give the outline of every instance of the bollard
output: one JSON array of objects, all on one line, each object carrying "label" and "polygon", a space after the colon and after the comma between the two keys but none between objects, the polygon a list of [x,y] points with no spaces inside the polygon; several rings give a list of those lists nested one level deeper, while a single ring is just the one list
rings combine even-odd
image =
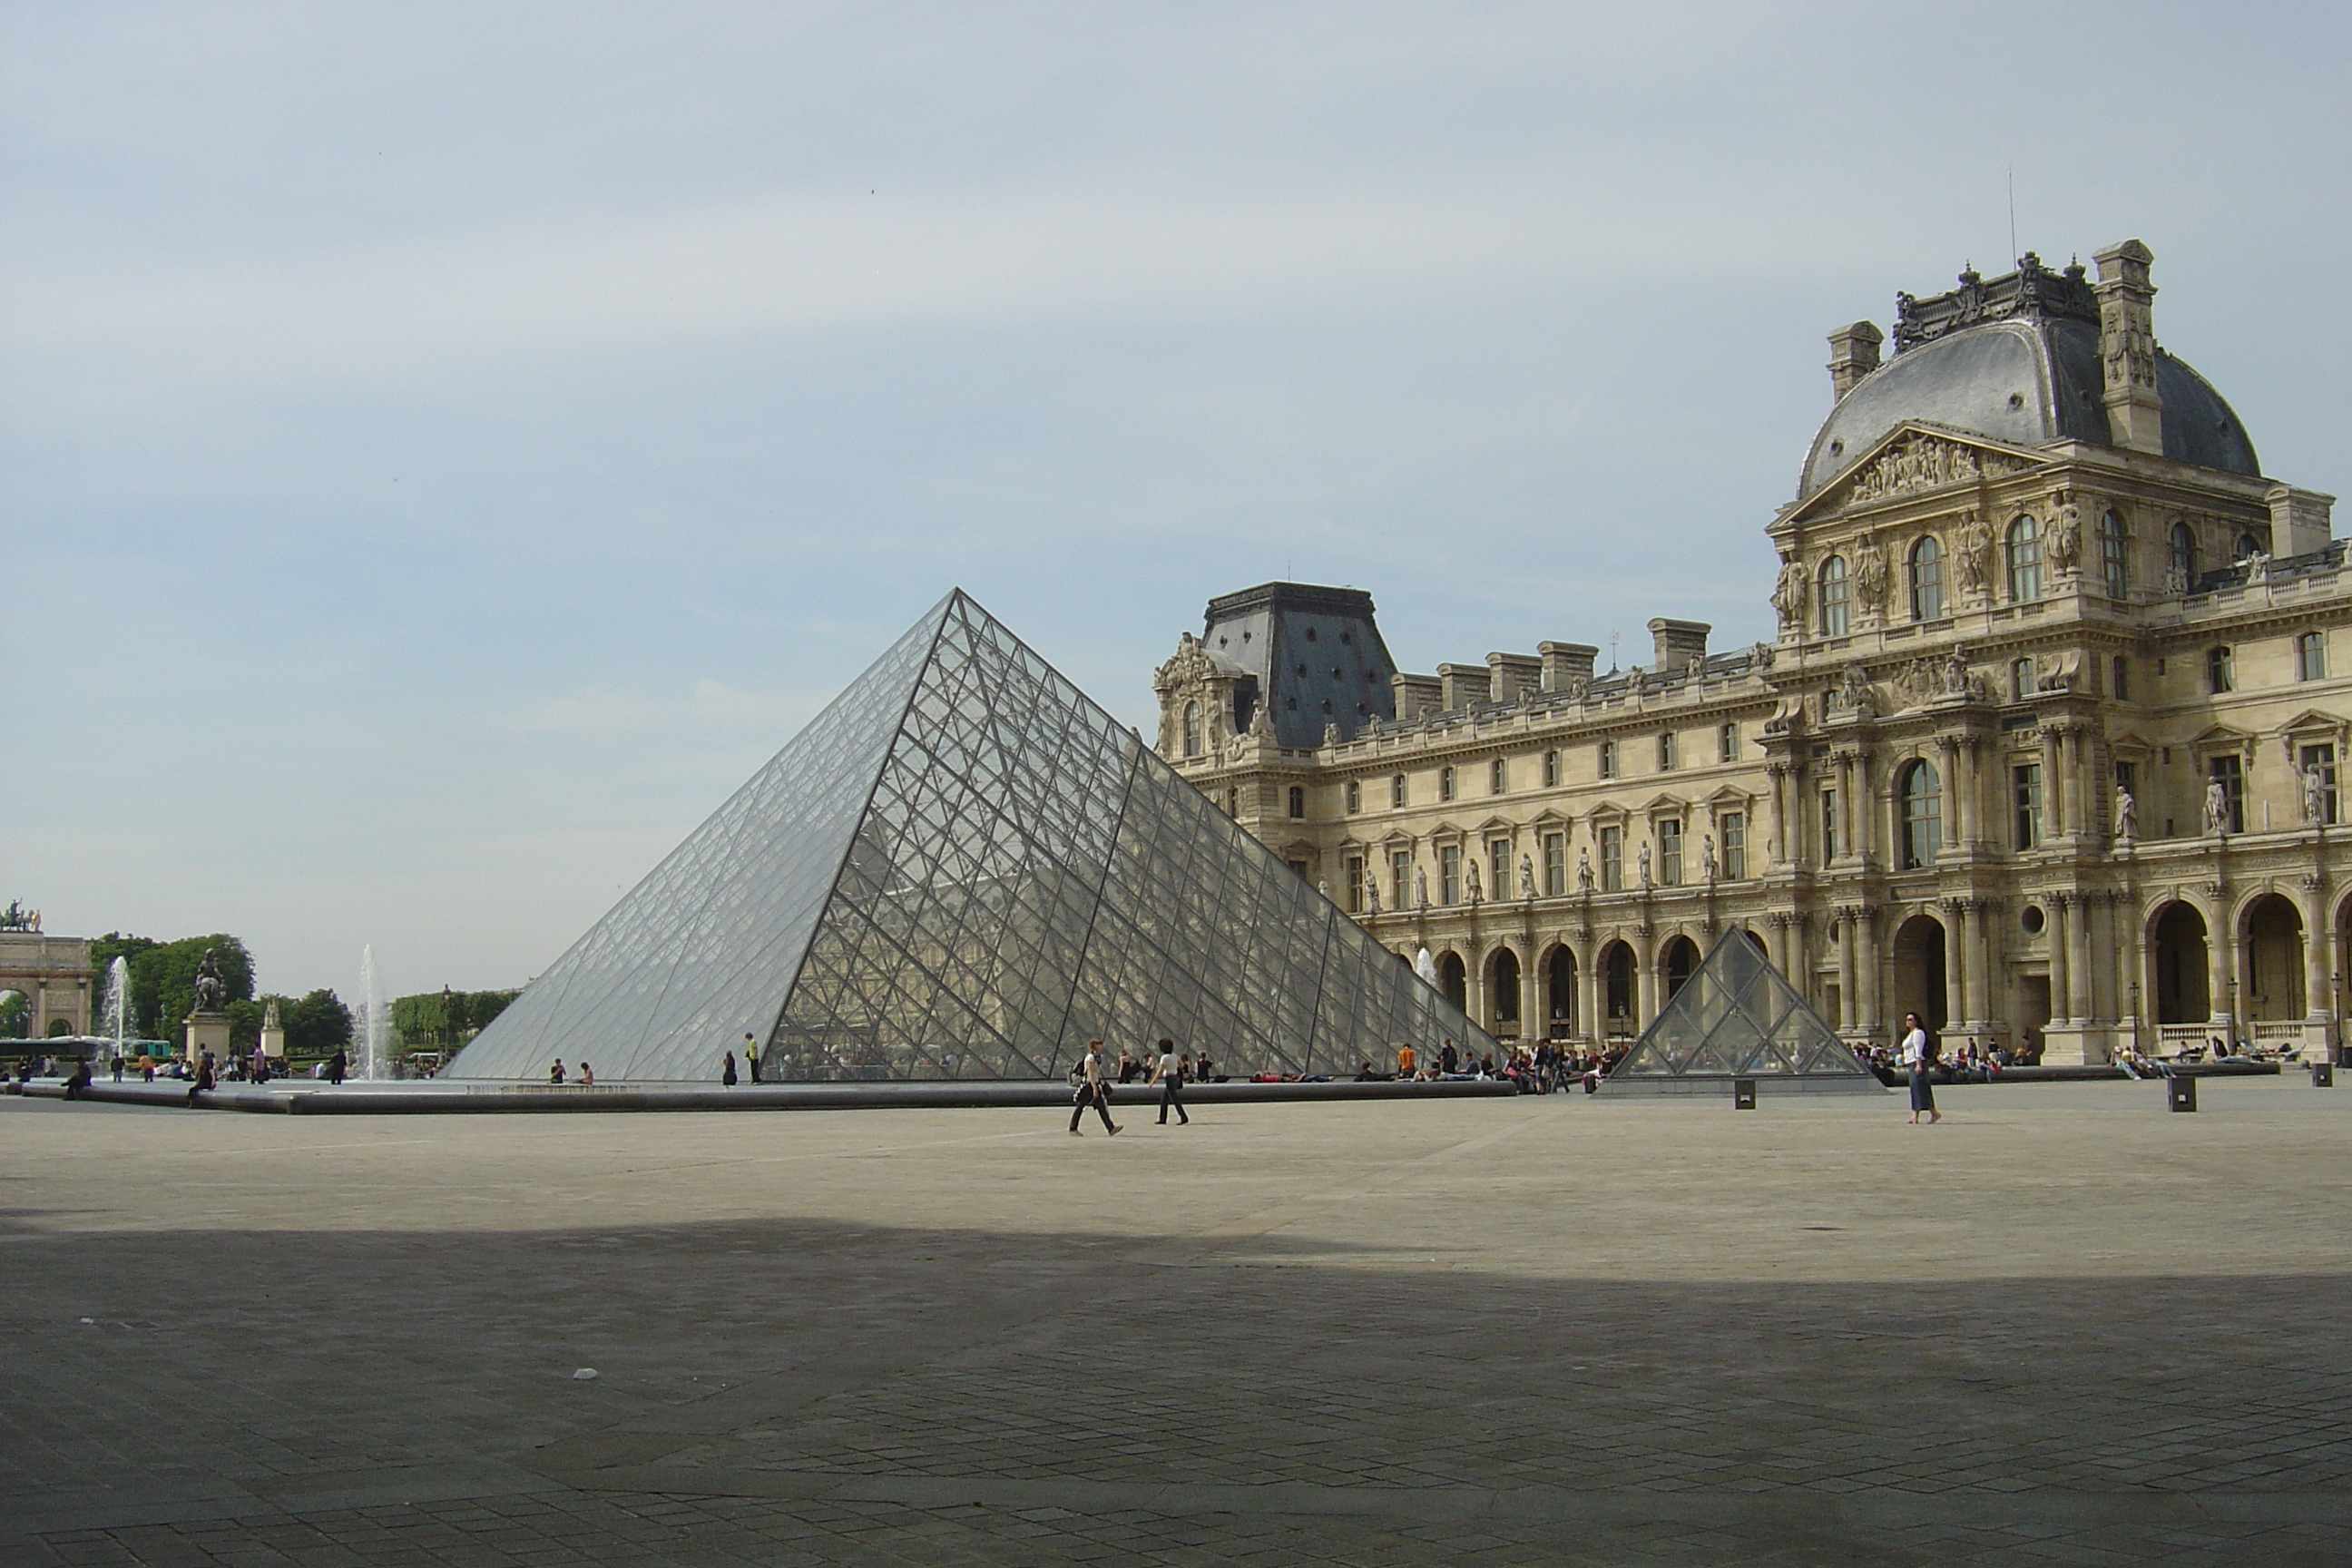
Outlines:
[{"label": "bollard", "polygon": [[2311,1064],[2309,1068],[2312,1086],[2315,1088],[2332,1088],[2333,1079],[2333,1064],[2322,1062]]},{"label": "bollard", "polygon": [[1757,1080],[1742,1079],[1734,1080],[1734,1101],[1736,1110],[1755,1110],[1757,1105]]},{"label": "bollard", "polygon": [[2197,1110],[2196,1081],[2193,1078],[2176,1076],[2168,1079],[2168,1110],[2176,1112],[2193,1112]]}]

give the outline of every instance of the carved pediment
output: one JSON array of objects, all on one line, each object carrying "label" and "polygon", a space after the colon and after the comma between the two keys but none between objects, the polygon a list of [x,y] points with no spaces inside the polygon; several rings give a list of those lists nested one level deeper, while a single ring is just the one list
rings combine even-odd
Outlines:
[{"label": "carved pediment", "polygon": [[1915,491],[2021,472],[2031,466],[2027,461],[1996,448],[1915,430],[1899,433],[1833,488],[1833,504],[1840,507],[1867,503]]}]

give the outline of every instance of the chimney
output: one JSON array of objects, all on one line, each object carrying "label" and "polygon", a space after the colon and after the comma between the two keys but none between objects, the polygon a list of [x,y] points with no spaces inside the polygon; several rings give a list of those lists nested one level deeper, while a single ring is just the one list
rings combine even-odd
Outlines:
[{"label": "chimney", "polygon": [[2333,496],[2305,490],[2282,484],[2268,489],[2265,498],[2270,510],[2272,554],[2281,559],[2310,554],[2326,549],[2331,542]]},{"label": "chimney", "polygon": [[2143,243],[2134,238],[2095,254],[2099,278],[2094,288],[2099,311],[2105,403],[2112,446],[2161,456],[2163,449],[2161,401],[2157,381],[2157,346],[2152,329],[2152,299],[2156,289],[2149,280],[2152,254]]},{"label": "chimney", "polygon": [[1486,666],[1442,663],[1436,668],[1442,694],[1442,706],[1444,710],[1451,711],[1465,709],[1474,703],[1486,701],[1490,681],[1489,673]]},{"label": "chimney", "polygon": [[1654,666],[1662,673],[1698,667],[1704,663],[1711,624],[1659,617],[1647,622],[1654,639]]},{"label": "chimney", "polygon": [[1441,682],[1434,677],[1399,673],[1391,675],[1395,718],[1402,721],[1416,721],[1443,707]]},{"label": "chimney", "polygon": [[1547,690],[1559,692],[1588,687],[1593,676],[1598,649],[1596,646],[1543,640],[1538,646],[1541,665],[1543,688]]},{"label": "chimney", "polygon": [[1490,674],[1489,700],[1498,703],[1517,702],[1522,691],[1538,691],[1542,689],[1542,661],[1538,657],[1490,652],[1486,658]]},{"label": "chimney", "polygon": [[1883,333],[1866,319],[1829,333],[1832,358],[1827,367],[1831,374],[1835,400],[1842,401],[1856,384],[1880,366]]}]

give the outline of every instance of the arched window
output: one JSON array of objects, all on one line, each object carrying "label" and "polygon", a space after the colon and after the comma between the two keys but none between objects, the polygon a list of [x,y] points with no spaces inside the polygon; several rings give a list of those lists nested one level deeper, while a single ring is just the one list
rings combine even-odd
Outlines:
[{"label": "arched window", "polygon": [[2260,541],[2251,532],[2243,532],[2239,537],[2234,558],[2240,562],[2263,552]]},{"label": "arched window", "polygon": [[1921,759],[1911,763],[1902,775],[1898,790],[1902,809],[1902,865],[1905,869],[1919,868],[1934,864],[1941,842],[1941,799],[1939,777],[1932,764]]},{"label": "arched window", "polygon": [[1921,537],[1911,549],[1908,565],[1911,619],[1921,622],[1939,619],[1943,613],[1943,572],[1939,542],[1932,535]]},{"label": "arched window", "polygon": [[2030,515],[2021,515],[2012,521],[2008,530],[2005,548],[2009,596],[2013,603],[2035,602],[2042,598],[2042,556],[2037,521]]},{"label": "arched window", "polygon": [[2129,578],[2124,526],[2119,514],[2110,509],[2103,513],[2099,523],[2098,539],[2103,581],[2106,595],[2115,601],[2127,599],[2129,593]]},{"label": "arched window", "polygon": [[1182,712],[1182,753],[1187,757],[1194,757],[1202,754],[1200,710],[1198,702],[1187,702]]},{"label": "arched window", "polygon": [[2198,552],[2194,531],[2186,521],[2176,521],[2169,530],[2168,542],[2171,571],[2179,576],[2185,591],[2194,591],[2198,575]]},{"label": "arched window", "polygon": [[1848,636],[1850,625],[1850,589],[1846,564],[1842,556],[1832,555],[1822,565],[1818,577],[1821,636],[1832,637]]}]

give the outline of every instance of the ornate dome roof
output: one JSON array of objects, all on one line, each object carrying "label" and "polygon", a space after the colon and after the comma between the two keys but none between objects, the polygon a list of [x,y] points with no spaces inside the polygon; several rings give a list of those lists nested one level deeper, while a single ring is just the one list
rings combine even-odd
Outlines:
[{"label": "ornate dome roof", "polygon": [[[1853,384],[1819,429],[1805,460],[1799,498],[1820,490],[1899,423],[1915,418],[2026,447],[2070,439],[2113,445],[2105,406],[2097,306],[2078,266],[2052,274],[2028,255],[2017,272],[1988,281],[1964,271],[1958,290],[1925,300],[1899,294],[1895,357]],[[2156,361],[2164,455],[2178,461],[2251,476],[2261,471],[2250,437],[2223,398],[2188,364],[2158,349]]]}]

